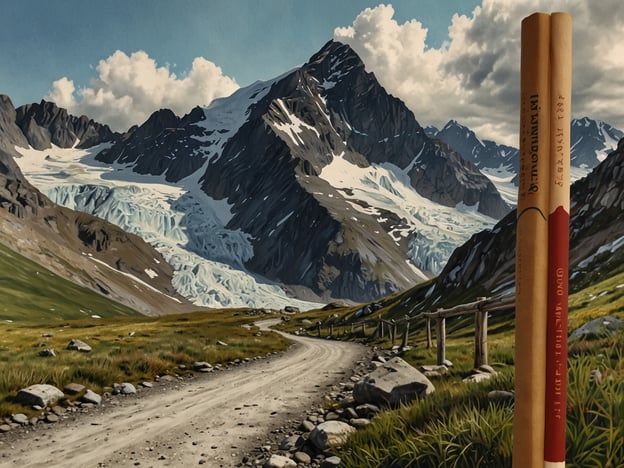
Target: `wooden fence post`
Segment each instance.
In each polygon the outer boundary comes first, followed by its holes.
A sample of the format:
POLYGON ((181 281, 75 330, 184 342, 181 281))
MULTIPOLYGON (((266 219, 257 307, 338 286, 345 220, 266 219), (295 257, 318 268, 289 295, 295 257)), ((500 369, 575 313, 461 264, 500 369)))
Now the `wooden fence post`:
POLYGON ((475 314, 475 331, 474 354, 474 367, 478 368, 482 365, 488 364, 487 334, 487 329, 488 313, 484 310, 478 310, 475 314))
POLYGON ((333 337, 334 327, 333 323, 332 323, 328 326, 330 327, 329 334, 330 332, 330 337, 333 337))
POLYGON ((361 325, 362 329, 361 328, 362 336, 364 337, 366 336, 366 332, 365 323, 364 320, 361 325))
POLYGON ((351 334, 355 333, 354 332, 354 325, 352 322, 351 327, 351 334))
POLYGON ((403 339, 401 347, 404 348, 408 346, 409 332, 410 328, 410 324, 409 320, 406 319, 406 325, 405 327, 403 339))
POLYGON ((431 349, 432 345, 431 323, 431 321, 429 317, 427 317, 426 320, 426 331, 427 345, 427 349, 431 349))
POLYGON ((436 331, 437 353, 437 364, 442 365, 445 359, 445 343, 446 339, 445 324, 445 317, 438 317, 436 324, 436 331))
POLYGON ((317 330, 318 336, 320 339, 321 335, 321 322, 317 322, 317 330))
POLYGON ((379 319, 380 334, 380 338, 383 339, 385 334, 384 331, 384 323, 383 319, 379 319))
POLYGON ((392 345, 394 348, 396 338, 397 330, 397 324, 395 320, 393 318, 392 320, 392 330, 391 328, 392 345))

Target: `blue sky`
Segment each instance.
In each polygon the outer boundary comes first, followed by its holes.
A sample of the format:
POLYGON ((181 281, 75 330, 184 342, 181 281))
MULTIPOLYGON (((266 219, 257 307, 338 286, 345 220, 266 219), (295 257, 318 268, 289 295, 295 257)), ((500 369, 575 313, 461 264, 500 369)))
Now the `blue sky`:
MULTIPOLYGON (((242 87, 259 79, 269 79, 304 62, 326 42, 332 39, 334 28, 349 25, 361 10, 379 5, 379 1, 331 0, 181 0, 117 0, 98 2, 79 0, 2 0, 3 26, 0 31, 0 92, 9 95, 16 105, 38 101, 49 92, 52 82, 64 76, 70 76, 78 87, 88 85, 98 61, 119 50, 129 53, 142 49, 161 65, 169 64, 172 71, 181 74, 190 68, 193 58, 201 56, 215 63, 242 87)), ((404 0, 392 2, 399 22, 417 17, 429 30, 428 41, 435 47, 445 40, 452 15, 457 12, 468 13, 480 2, 473 0, 404 0)))
POLYGON ((568 11, 573 15, 574 35, 573 116, 600 119, 624 130, 624 40, 624 8, 619 0, 397 0, 390 1, 338 0, 111 0, 100 2, 80 0, 0 0, 0 93, 9 95, 16 106, 48 98, 77 115, 85 114, 120 131, 144 121, 152 112, 166 106, 183 115, 196 105, 203 106, 257 80, 271 79, 301 64, 332 38, 349 44, 388 91, 404 101, 422 125, 443 125, 452 118, 476 131, 479 137, 517 146, 519 75, 520 26, 522 18, 536 11, 568 11))

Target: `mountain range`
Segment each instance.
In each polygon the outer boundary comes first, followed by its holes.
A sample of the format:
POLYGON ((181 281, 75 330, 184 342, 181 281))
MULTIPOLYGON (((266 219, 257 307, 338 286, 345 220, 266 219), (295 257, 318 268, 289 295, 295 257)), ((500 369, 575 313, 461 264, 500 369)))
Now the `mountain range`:
MULTIPOLYGON (((438 138, 458 151, 464 159, 472 162, 494 182, 499 190, 511 204, 515 204, 515 198, 517 194, 518 148, 479 138, 474 131, 454 120, 450 120, 441 130, 433 126, 426 127, 427 134, 432 137, 438 138)), ((580 179, 586 175, 612 152, 616 149, 620 139, 624 137, 624 133, 605 122, 584 117, 582 118, 573 118, 571 122, 571 177, 573 181, 580 179)))
MULTIPOLYGON (((132 251, 107 260, 107 265, 123 270, 126 256, 139 262, 129 273, 149 285, 158 280, 167 296, 179 301, 182 296, 197 305, 217 307, 283 307, 288 304, 304 307, 338 298, 361 302, 374 300, 441 274, 435 284, 450 278, 459 252, 468 250, 476 232, 483 236, 509 221, 515 200, 512 187, 517 149, 480 139, 469 129, 451 120, 442 130, 423 128, 401 100, 389 95, 350 47, 331 40, 304 65, 267 82, 258 82, 181 117, 166 108, 153 113, 147 121, 120 134, 84 116, 76 117, 48 101, 14 108, 6 96, 0 102, 0 142, 9 171, 35 197, 66 214, 76 210, 103 219, 100 230, 121 229, 129 233, 122 243, 145 241, 156 251, 146 250, 140 261, 132 251), (13 161, 17 163, 30 182, 26 182, 13 161)), ((575 141, 575 164, 583 169, 601 160, 601 151, 621 133, 604 123, 581 118, 572 124, 580 130, 575 141)), ((120 252, 119 248, 78 230, 68 243, 83 248, 75 239, 90 239, 92 251, 80 252, 81 258, 99 252, 120 252)), ((8 212, 23 209, 5 203, 8 212)), ((474 278, 462 275, 462 280, 474 284, 474 278)))

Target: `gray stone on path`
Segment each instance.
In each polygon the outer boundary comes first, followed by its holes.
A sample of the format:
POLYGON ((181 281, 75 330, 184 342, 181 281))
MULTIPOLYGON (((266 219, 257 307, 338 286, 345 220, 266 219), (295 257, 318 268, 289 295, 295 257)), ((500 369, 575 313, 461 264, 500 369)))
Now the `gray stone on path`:
POLYGON ((43 408, 58 401, 60 399, 64 397, 63 392, 54 386, 46 384, 36 384, 20 390, 19 391, 16 396, 15 401, 21 404, 31 406, 37 405, 43 408))
POLYGON ((310 465, 312 460, 311 459, 310 455, 304 452, 298 451, 300 452, 295 452, 293 456, 293 460, 298 463, 305 465, 310 465))
POLYGON ((310 434, 309 439, 320 451, 324 451, 328 449, 342 446, 347 440, 350 434, 357 430, 349 424, 339 421, 327 421, 318 425, 310 434))
POLYGON ((4 424, 0 425, 0 433, 10 432, 11 428, 8 424, 4 424))
POLYGON ((89 389, 88 389, 84 395, 80 398, 81 401, 85 403, 90 403, 96 405, 97 405, 101 404, 102 398, 99 394, 96 393, 89 389))
POLYGON ((294 460, 284 456, 272 454, 268 461, 264 463, 263 468, 296 468, 297 464, 294 460))
POLYGON ((74 350, 82 352, 89 352, 93 349, 88 344, 78 339, 71 339, 67 346, 68 351, 69 350, 74 350))
POLYGON ((399 357, 394 357, 382 366, 365 376, 363 380, 355 384, 353 393, 356 403, 371 403, 377 405, 385 405, 396 406, 402 403, 408 403, 419 398, 423 398, 434 391, 435 387, 428 378, 415 368, 399 357))
POLYGON ((58 415, 52 413, 48 413, 45 417, 45 421, 49 423, 55 423, 59 421, 59 416, 56 416, 58 415))
POLYGON ((138 392, 137 391, 134 385, 130 383, 126 382, 125 382, 123 383, 122 383, 119 389, 119 393, 125 395, 135 394, 138 392))
POLYGON ((199 362, 194 362, 192 366, 194 371, 203 372, 211 372, 213 371, 213 367, 210 363, 203 361, 197 361, 199 362))
POLYGON ((300 430, 304 431, 305 432, 311 432, 315 427, 314 423, 308 420, 303 420, 300 426, 300 430))
POLYGON ((23 425, 28 424, 29 420, 28 416, 24 414, 20 413, 16 414, 12 414, 11 419, 14 422, 18 424, 22 424, 23 425))

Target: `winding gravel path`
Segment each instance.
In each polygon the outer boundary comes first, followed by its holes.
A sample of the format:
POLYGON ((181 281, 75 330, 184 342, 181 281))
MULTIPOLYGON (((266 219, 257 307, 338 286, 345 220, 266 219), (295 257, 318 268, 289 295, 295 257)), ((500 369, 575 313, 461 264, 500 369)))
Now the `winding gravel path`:
MULTIPOLYGON (((96 414, 39 430, 14 442, 11 447, 0 446, 0 467, 139 467, 187 466, 230 467, 239 464, 243 454, 263 444, 269 431, 287 419, 296 419, 323 397, 322 389, 350 376, 355 364, 366 352, 362 345, 287 335, 295 344, 284 354, 199 378, 163 391, 153 388, 137 399, 117 398, 118 404, 96 414)), ((272 321, 259 323, 265 329, 272 321)))

